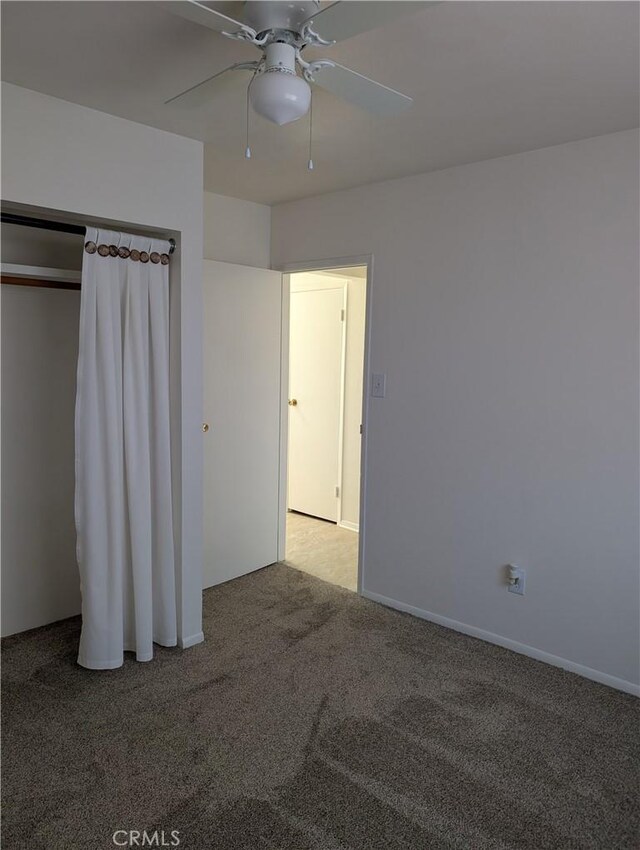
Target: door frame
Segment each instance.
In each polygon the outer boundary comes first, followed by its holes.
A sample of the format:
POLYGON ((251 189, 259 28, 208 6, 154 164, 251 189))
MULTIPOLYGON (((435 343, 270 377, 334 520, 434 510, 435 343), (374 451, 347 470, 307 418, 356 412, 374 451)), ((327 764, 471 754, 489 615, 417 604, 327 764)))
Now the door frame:
MULTIPOLYGON (((374 258, 372 254, 363 255, 287 263, 277 270, 282 272, 281 362, 280 447, 280 468, 278 502, 278 561, 285 560, 286 543, 288 432, 289 349, 290 287, 290 275, 294 273, 332 270, 353 267, 366 267, 364 352, 363 367, 363 391, 361 421, 362 427, 360 477, 359 532, 358 547, 357 593, 363 595, 366 540, 366 490, 368 459, 368 433, 370 356, 371 314, 374 258)), ((338 516, 341 517, 341 504, 338 505, 338 516)), ((342 496, 342 480, 339 491, 342 496)))

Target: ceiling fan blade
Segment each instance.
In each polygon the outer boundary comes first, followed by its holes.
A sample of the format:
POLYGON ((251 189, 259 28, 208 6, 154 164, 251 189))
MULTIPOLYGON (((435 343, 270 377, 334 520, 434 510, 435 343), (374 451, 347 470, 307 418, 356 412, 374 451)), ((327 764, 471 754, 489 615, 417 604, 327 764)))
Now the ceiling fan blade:
POLYGON ((218 32, 229 31, 234 31, 247 28, 244 24, 238 21, 210 8, 196 0, 176 0, 176 2, 163 2, 162 7, 172 14, 214 30, 218 32))
POLYGON ((388 87, 345 67, 335 62, 334 67, 323 67, 314 71, 313 75, 316 85, 329 91, 357 106, 374 114, 383 116, 397 114, 412 105, 413 99, 388 87))
POLYGON ((248 83, 247 75, 254 73, 260 62, 247 62, 234 64, 169 99, 165 103, 187 108, 196 108, 204 105, 226 88, 237 85, 248 83), (241 76, 236 73, 240 71, 246 72, 241 76), (232 74, 228 72, 236 72, 232 74))
POLYGON ((406 14, 422 10, 438 3, 434 2, 420 2, 400 0, 345 0, 339 0, 319 10, 306 21, 322 38, 333 41, 340 41, 384 25, 406 14))

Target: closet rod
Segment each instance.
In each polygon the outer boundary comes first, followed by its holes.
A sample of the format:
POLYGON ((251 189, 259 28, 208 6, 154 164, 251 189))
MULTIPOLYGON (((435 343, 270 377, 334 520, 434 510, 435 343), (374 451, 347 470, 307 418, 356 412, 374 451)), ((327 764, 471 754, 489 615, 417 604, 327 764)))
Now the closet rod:
MULTIPOLYGON (((43 219, 15 214, 3 211, 0 215, 1 223, 14 224, 43 229, 80 235, 85 235, 86 229, 84 226, 62 222, 43 219)), ((170 246, 169 253, 173 254, 176 244, 174 238, 169 239, 170 246)))

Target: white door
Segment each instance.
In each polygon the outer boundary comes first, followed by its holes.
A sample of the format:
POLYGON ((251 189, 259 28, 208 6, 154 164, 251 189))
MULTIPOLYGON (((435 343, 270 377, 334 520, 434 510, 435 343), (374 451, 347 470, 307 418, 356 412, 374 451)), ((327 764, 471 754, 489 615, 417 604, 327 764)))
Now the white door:
POLYGON ((289 407, 288 502, 289 509, 337 522, 340 475, 341 422, 345 289, 344 285, 338 288, 326 288, 292 292, 290 304, 289 407))
POLYGON ((210 425, 204 436, 204 587, 209 587, 271 564, 277 560, 278 518, 282 280, 279 272, 209 261, 204 261, 204 421, 210 425))

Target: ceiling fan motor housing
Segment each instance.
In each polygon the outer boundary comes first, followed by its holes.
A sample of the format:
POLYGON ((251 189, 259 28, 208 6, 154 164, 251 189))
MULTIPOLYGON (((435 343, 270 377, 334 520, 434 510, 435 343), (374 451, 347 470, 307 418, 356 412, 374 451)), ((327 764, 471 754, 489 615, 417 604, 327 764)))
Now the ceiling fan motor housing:
POLYGON ((244 5, 244 23, 259 33, 272 29, 280 29, 295 32, 299 32, 301 25, 319 9, 319 2, 312 0, 308 2, 301 0, 271 0, 271 2, 264 2, 264 0, 248 0, 244 5))

